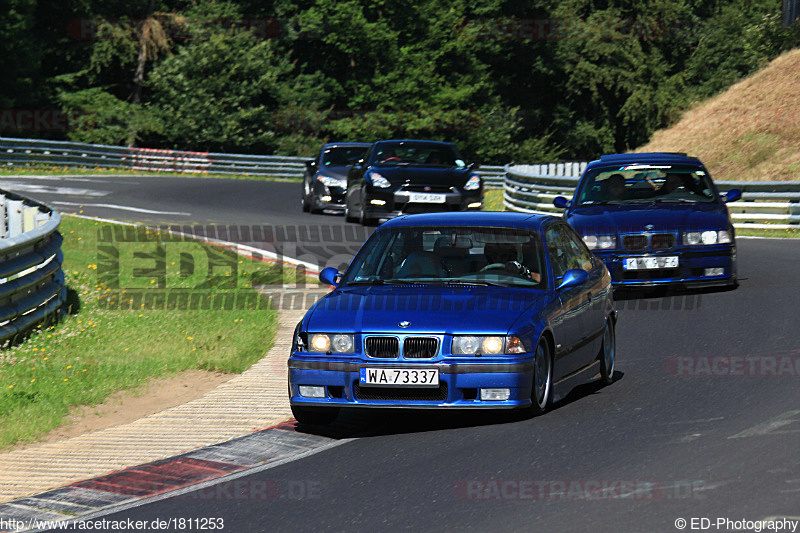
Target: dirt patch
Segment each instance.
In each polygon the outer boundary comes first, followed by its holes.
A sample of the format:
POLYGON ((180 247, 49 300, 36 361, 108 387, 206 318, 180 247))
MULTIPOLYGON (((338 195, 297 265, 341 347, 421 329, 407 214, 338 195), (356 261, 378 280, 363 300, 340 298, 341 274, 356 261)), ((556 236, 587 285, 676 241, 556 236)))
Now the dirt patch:
POLYGON ((234 375, 197 370, 189 370, 168 378, 155 378, 143 386, 133 391, 122 391, 112 394, 107 401, 96 406, 86 406, 74 409, 65 424, 50 432, 37 442, 5 450, 20 449, 45 443, 55 442, 111 427, 132 422, 144 417, 201 397, 223 383, 231 379, 234 375))
POLYGON ((655 132, 648 144, 634 151, 640 152, 657 151, 672 151, 685 152, 700 158, 716 180, 800 180, 800 153, 797 149, 797 141, 800 136, 800 93, 797 89, 800 84, 800 50, 794 50, 781 55, 761 70, 732 86, 724 92, 699 104, 685 113, 679 122, 673 127, 655 132))

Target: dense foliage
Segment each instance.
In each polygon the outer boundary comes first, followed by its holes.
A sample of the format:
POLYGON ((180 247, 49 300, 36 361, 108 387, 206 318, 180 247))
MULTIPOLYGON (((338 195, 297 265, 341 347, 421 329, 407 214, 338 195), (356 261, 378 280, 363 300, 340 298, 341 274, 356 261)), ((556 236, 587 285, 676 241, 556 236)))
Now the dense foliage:
POLYGON ((599 153, 631 149, 645 142, 654 130, 670 123, 692 102, 714 94, 800 41, 798 27, 781 26, 781 0, 469 0, 51 0, 0 0, 0 57, 4 63, 0 80, 0 110, 62 109, 70 119, 66 128, 13 128, 13 118, 0 125, 3 135, 63 138, 98 143, 230 152, 310 154, 325 140, 365 141, 391 137, 423 137, 457 142, 468 157, 489 163, 594 157, 599 153))

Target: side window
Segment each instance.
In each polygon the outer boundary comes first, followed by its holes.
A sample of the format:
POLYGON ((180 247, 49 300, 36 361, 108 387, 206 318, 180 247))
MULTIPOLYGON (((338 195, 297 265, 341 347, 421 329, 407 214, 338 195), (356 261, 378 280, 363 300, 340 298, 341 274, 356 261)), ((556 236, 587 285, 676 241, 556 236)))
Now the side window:
POLYGON ((569 268, 579 268, 589 272, 592 268, 593 264, 592 259, 592 254, 583 242, 579 235, 571 228, 562 224, 558 229, 563 233, 565 241, 569 244, 573 258, 569 268))
POLYGON ((563 276, 565 272, 569 269, 568 264, 569 251, 564 246, 562 234, 558 230, 559 226, 551 226, 546 232, 546 237, 548 249, 548 255, 555 279, 563 276))
POLYGON ((593 265, 591 253, 575 232, 567 226, 560 224, 548 229, 546 234, 548 243, 548 252, 553 270, 556 278, 562 277, 567 270, 578 268, 588 271, 590 271, 593 265))

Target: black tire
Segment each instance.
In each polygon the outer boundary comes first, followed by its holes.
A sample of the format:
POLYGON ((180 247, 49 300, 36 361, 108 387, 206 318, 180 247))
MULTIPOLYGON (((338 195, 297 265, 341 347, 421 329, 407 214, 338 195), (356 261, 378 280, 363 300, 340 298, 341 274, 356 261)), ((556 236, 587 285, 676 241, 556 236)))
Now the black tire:
POLYGON ((603 341, 598 356, 600 363, 600 370, 601 382, 605 385, 609 385, 613 382, 613 378, 616 355, 616 347, 615 326, 613 320, 609 317, 606 321, 603 336, 603 341))
POLYGON ((340 409, 337 407, 310 407, 291 405, 291 410, 295 419, 301 424, 316 425, 326 425, 331 423, 337 418, 340 409))
POLYGON ((353 217, 350 208, 350 203, 349 198, 347 195, 345 198, 345 218, 346 222, 355 222, 357 221, 355 217, 353 217))
POLYGON ((539 415, 544 413, 547 409, 550 403, 552 396, 552 389, 553 361, 549 344, 546 339, 542 338, 537 345, 534 360, 534 373, 532 382, 531 399, 531 405, 529 409, 529 415, 539 415))
POLYGON ((367 226, 370 225, 370 221, 367 217, 366 212, 363 201, 361 202, 359 209, 359 215, 358 220, 359 224, 363 226, 367 226))

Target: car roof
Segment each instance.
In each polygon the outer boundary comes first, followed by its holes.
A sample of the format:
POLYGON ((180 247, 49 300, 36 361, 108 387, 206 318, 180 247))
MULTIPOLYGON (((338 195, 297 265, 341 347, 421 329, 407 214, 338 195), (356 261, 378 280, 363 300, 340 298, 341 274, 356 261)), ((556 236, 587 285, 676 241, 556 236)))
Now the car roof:
POLYGON ((470 226, 507 227, 531 229, 540 229, 546 222, 562 220, 554 216, 512 212, 443 212, 409 215, 405 215, 391 219, 381 225, 379 229, 398 227, 429 226, 470 226))
POLYGON ((389 143, 416 142, 425 143, 435 144, 447 146, 453 146, 453 143, 441 141, 422 139, 390 139, 378 141, 374 144, 389 143))
POLYGON ((633 164, 661 164, 665 163, 674 164, 684 164, 702 167, 702 164, 697 157, 689 156, 685 153, 669 152, 648 152, 644 153, 629 153, 609 154, 603 155, 597 160, 590 162, 587 168, 595 167, 599 166, 633 164))
POLYGON ((372 143, 356 142, 332 142, 324 145, 323 150, 327 148, 336 147, 362 147, 366 148, 372 145, 372 143))

